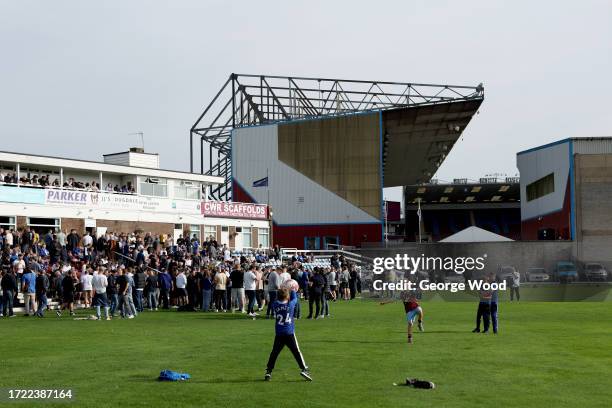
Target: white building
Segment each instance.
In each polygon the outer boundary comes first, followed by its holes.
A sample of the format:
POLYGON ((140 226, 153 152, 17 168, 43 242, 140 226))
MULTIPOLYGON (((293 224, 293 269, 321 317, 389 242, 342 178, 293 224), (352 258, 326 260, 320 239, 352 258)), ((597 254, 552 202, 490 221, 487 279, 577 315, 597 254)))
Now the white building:
POLYGON ((196 234, 200 240, 212 235, 221 243, 226 243, 233 248, 239 249, 270 245, 267 209, 251 205, 241 206, 236 203, 205 203, 209 186, 224 182, 220 177, 159 169, 159 155, 145 153, 138 148, 131 151, 104 156, 104 162, 98 162, 7 152, 0 153, 0 227, 14 229, 29 227, 36 230, 46 232, 49 228, 66 230, 75 229, 81 234, 86 230, 99 234, 109 231, 116 232, 132 232, 139 230, 156 234, 170 234, 178 238, 179 234, 196 234))

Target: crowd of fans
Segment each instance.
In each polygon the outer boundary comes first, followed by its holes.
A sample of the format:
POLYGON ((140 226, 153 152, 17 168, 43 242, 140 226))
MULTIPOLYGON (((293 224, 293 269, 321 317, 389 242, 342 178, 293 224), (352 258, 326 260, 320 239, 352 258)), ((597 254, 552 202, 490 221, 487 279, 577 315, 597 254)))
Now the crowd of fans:
POLYGON ((59 178, 54 178, 52 182, 49 175, 26 174, 18 178, 17 172, 10 172, 4 173, 0 170, 0 182, 9 185, 18 185, 26 187, 43 188, 57 188, 74 189, 90 191, 102 191, 126 194, 135 194, 135 189, 133 184, 129 181, 123 185, 108 183, 102 189, 99 182, 95 180, 88 182, 78 181, 72 177, 65 179, 62 185, 59 178))
MULTIPOLYGON (((59 305, 54 311, 60 317, 64 311, 74 315, 76 307, 96 309, 95 318, 109 320, 113 317, 133 318, 143 311, 176 308, 182 311, 242 312, 253 318, 264 309, 267 317, 271 316, 270 304, 276 299, 277 290, 288 280, 293 279, 299 283, 301 296, 309 302, 309 318, 322 318, 330 315, 330 301, 353 299, 360 290, 360 282, 357 267, 336 254, 329 261, 329 267, 311 267, 313 256, 295 255, 283 262, 280 248, 258 250, 247 253, 232 253, 226 244, 220 246, 212 236, 201 243, 196 235, 179 236, 175 241, 171 235, 144 233, 106 233, 97 237, 87 232, 81 237, 76 231, 48 231, 44 236, 28 228, 18 231, 0 228, 0 286, 2 293, 0 316, 14 316, 13 306, 19 301, 18 293, 22 293, 26 316, 43 317, 50 308, 49 301, 54 299, 59 305)), ((298 306, 295 317, 300 319, 301 311, 298 306)))

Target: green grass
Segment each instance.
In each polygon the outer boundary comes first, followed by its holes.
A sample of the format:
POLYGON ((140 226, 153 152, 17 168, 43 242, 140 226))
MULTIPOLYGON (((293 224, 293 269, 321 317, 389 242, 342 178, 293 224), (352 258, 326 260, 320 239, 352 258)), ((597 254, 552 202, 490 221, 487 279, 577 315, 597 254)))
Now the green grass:
MULTIPOLYGON (((463 302, 424 302, 426 333, 416 333, 414 345, 406 345, 403 307, 398 303, 381 306, 373 301, 358 301, 332 305, 333 318, 315 321, 300 320, 297 324, 297 337, 314 379, 312 383, 303 381, 288 349, 281 354, 271 383, 261 381, 273 338, 272 321, 246 319, 239 315, 165 312, 145 313, 134 320, 80 321, 48 315, 44 320, 20 317, 0 320, 0 330, 3 346, 0 352, 0 387, 36 388, 69 387, 76 391, 76 403, 69 406, 98 407, 138 406, 147 407, 399 407, 403 406, 424 407, 610 407, 612 375, 612 332, 610 302, 556 303, 504 303, 500 305, 500 335, 471 334, 476 304, 463 302), (391 386, 408 375, 433 381, 438 385, 436 390, 420 390, 391 386), (163 368, 189 372, 193 379, 183 383, 159 383, 154 379, 163 368)), ((27 402, 27 406, 49 406, 44 403, 27 402)))

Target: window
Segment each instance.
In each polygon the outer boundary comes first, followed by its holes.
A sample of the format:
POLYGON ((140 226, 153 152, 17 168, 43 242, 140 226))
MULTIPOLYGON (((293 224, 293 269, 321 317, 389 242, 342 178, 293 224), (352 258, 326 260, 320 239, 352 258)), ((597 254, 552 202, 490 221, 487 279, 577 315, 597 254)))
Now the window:
MULTIPOLYGON (((61 227, 60 219, 56 218, 27 218, 27 225, 33 230, 41 234, 47 233, 51 229, 55 231, 60 229, 61 227)), ((80 233, 83 231, 77 231, 80 233)))
POLYGON ((339 238, 336 236, 325 236, 324 238, 323 236, 324 245, 324 249, 338 249, 339 242, 339 238))
POLYGON ((201 238, 200 231, 200 225, 193 225, 193 224, 189 226, 190 230, 190 238, 193 238, 194 234, 199 241, 201 238))
POLYGON ((304 240, 304 249, 309 250, 319 250, 320 248, 320 238, 318 237, 305 237, 304 240))
POLYGON ((205 240, 212 236, 215 241, 217 237, 217 226, 204 226, 204 240, 205 240))
POLYGON ((186 199, 199 200, 201 197, 200 188, 201 190, 200 184, 198 183, 187 181, 180 181, 176 180, 174 183, 174 197, 178 199, 186 199))
POLYGON ((244 249, 245 248, 252 248, 252 243, 251 228, 249 227, 243 227, 241 232, 242 236, 242 241, 244 249))
POLYGON ((163 179, 156 178, 150 177, 145 178, 140 178, 140 194, 145 196, 168 197, 167 180, 163 179))
POLYGON ((14 217, 0 216, 0 228, 2 228, 6 230, 10 229, 15 230, 16 228, 16 218, 14 217))
POLYGON ((554 192, 554 173, 552 173, 526 186, 527 201, 531 201, 549 194, 554 192))
POLYGON ((265 248, 269 248, 270 247, 269 236, 269 229, 267 228, 258 228, 258 243, 261 247, 265 248))

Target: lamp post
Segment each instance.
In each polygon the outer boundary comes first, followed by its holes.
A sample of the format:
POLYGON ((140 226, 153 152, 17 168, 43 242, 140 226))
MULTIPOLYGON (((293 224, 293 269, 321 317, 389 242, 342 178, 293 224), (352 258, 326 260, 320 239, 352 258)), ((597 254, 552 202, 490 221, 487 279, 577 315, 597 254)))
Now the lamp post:
POLYGON ((386 244, 388 241, 388 202, 385 197, 384 202, 384 240, 386 244))
POLYGON ((418 240, 420 244, 421 242, 421 234, 422 228, 421 224, 422 220, 422 216, 420 202, 421 204, 421 198, 419 198, 417 199, 418 207, 417 211, 418 221, 418 240))
POLYGON ((269 232, 270 232, 269 236, 270 240, 269 245, 270 248, 274 248, 273 239, 273 212, 271 207, 269 205, 268 208, 268 214, 269 228, 270 226, 269 232))

